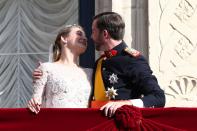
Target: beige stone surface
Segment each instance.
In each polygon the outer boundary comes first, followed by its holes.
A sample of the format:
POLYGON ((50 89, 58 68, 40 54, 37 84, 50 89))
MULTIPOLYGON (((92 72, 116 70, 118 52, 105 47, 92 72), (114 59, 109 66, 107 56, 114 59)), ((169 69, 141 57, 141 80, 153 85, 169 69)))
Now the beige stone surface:
POLYGON ((181 107, 179 106, 190 107, 197 107, 197 60, 195 57, 197 54, 197 1, 195 0, 158 0, 160 1, 149 0, 149 20, 150 24, 149 29, 149 56, 150 64, 154 72, 158 79, 161 86, 165 91, 167 99, 166 106, 174 106, 181 107))

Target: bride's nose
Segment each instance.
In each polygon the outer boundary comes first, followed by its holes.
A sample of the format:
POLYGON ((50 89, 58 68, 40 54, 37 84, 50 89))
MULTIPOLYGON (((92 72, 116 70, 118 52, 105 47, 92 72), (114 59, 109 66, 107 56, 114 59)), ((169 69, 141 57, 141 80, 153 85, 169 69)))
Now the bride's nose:
POLYGON ((85 36, 84 35, 83 39, 86 43, 87 41, 87 37, 85 36))

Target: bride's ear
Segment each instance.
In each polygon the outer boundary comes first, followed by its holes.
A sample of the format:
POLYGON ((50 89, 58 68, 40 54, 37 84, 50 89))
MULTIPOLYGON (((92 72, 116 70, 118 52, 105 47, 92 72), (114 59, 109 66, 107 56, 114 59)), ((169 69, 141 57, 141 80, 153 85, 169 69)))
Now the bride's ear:
POLYGON ((61 40, 62 40, 64 44, 67 44, 67 42, 66 38, 65 38, 61 36, 61 40))

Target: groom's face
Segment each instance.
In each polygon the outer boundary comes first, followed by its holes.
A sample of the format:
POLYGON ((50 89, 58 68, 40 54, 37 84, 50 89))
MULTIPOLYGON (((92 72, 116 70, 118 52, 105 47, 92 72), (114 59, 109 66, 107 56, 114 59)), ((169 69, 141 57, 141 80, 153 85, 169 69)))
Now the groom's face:
POLYGON ((93 39, 95 46, 96 50, 101 51, 104 45, 103 38, 103 32, 100 31, 97 27, 97 21, 96 18, 93 22, 92 27, 92 33, 91 38, 93 39))

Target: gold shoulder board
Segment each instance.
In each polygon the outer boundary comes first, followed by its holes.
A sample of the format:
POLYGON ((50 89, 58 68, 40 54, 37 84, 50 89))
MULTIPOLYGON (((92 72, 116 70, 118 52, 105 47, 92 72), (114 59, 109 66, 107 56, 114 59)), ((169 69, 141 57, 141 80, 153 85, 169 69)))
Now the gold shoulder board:
POLYGON ((140 52, 132 48, 128 48, 128 47, 124 49, 124 51, 134 57, 136 57, 140 56, 140 52))

